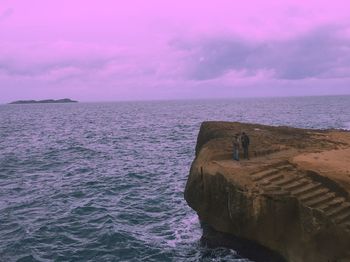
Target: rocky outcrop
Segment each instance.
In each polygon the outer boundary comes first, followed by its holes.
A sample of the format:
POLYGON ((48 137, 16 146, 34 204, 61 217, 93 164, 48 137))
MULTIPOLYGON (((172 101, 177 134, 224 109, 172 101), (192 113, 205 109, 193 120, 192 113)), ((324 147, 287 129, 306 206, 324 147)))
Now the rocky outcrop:
POLYGON ((228 233, 255 242, 281 254, 287 261, 294 262, 341 262, 350 261, 350 132, 335 130, 310 130, 285 127, 275 127, 251 124, 220 122, 203 122, 198 137, 196 149, 196 156, 191 168, 185 191, 185 198, 188 203, 197 213, 200 219, 218 231, 228 233), (249 134, 251 140, 250 160, 232 161, 232 141, 235 134, 243 131, 249 134))

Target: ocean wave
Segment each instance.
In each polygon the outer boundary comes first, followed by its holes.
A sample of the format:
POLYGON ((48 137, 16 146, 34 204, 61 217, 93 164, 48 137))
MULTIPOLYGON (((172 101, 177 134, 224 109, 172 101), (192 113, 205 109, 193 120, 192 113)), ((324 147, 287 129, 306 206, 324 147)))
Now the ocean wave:
POLYGON ((350 122, 347 122, 344 124, 344 128, 342 129, 349 130, 350 130, 350 122))

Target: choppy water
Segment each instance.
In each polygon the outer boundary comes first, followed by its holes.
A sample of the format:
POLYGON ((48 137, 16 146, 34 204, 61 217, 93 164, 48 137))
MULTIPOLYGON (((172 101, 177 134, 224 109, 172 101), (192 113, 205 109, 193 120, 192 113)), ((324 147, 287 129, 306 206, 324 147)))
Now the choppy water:
POLYGON ((0 261, 224 261, 248 261, 238 258, 234 250, 222 248, 210 249, 200 245, 201 230, 196 215, 184 202, 183 193, 190 165, 193 159, 196 139, 200 124, 203 120, 218 120, 239 121, 313 128, 350 128, 350 96, 342 97, 278 98, 270 99, 249 99, 201 101, 141 102, 15 105, 0 105, 0 261))

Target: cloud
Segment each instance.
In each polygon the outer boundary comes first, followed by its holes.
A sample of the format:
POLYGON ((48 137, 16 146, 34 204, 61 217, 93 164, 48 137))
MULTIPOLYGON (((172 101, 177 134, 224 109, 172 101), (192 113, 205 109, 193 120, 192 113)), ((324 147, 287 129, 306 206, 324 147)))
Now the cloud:
POLYGON ((228 35, 187 40, 180 40, 172 41, 170 45, 187 53, 186 59, 183 64, 187 69, 187 78, 195 80, 206 80, 218 78, 233 71, 240 72, 246 76, 251 77, 264 71, 273 72, 270 76, 277 79, 296 80, 311 78, 329 78, 350 77, 350 39, 339 33, 343 27, 321 27, 300 35, 284 40, 279 41, 275 40, 255 42, 235 36, 228 36, 228 35))
POLYGON ((0 42, 0 87, 3 99, 14 100, 17 92, 27 98, 48 97, 55 94, 59 97, 71 94, 77 99, 83 100, 104 99, 102 100, 177 98, 282 95, 334 93, 349 93, 348 85, 350 77, 350 36, 348 27, 336 26, 323 26, 286 38, 254 39, 229 32, 209 32, 205 34, 195 34, 190 36, 178 33, 176 37, 168 35, 161 41, 156 41, 151 44, 125 45, 111 42, 57 41, 38 41, 28 40, 27 42, 5 41, 0 42))
POLYGON ((17 43, 0 43, 0 87, 8 86, 12 79, 11 87, 16 83, 23 89, 32 86, 45 86, 48 93, 52 89, 58 88, 62 89, 73 86, 76 90, 82 87, 97 90, 112 88, 119 89, 113 93, 135 93, 137 89, 146 89, 155 86, 160 86, 165 83, 168 85, 173 83, 172 79, 179 75, 176 61, 178 56, 169 54, 167 48, 158 47, 155 53, 148 50, 142 50, 133 47, 110 44, 102 44, 86 43, 67 41, 60 41, 52 43, 41 42, 17 43))
POLYGON ((107 65, 113 61, 124 61, 126 56, 122 48, 111 46, 102 46, 77 42, 59 41, 52 43, 39 42, 31 43, 0 43, 0 70, 3 74, 7 74, 13 77, 35 77, 48 74, 52 72, 62 71, 71 72, 71 70, 64 70, 68 68, 74 68, 87 71, 92 70, 97 70, 107 65))
POLYGON ((169 42, 167 46, 158 45, 151 48, 140 49, 140 47, 121 46, 110 44, 98 44, 67 41, 26 43, 0 43, 0 73, 9 75, 13 77, 40 78, 54 81, 87 75, 103 79, 108 78, 115 81, 134 80, 139 81, 143 78, 155 81, 207 81, 215 79, 225 79, 225 81, 233 81, 246 78, 259 79, 263 78, 289 80, 299 80, 311 78, 328 79, 350 77, 350 38, 342 33, 348 28, 334 27, 321 27, 288 39, 256 41, 231 34, 218 34, 193 38, 178 37, 169 42))
POLYGON ((13 14, 14 10, 11 8, 9 8, 5 10, 1 13, 0 14, 0 21, 2 21, 9 17, 13 14))

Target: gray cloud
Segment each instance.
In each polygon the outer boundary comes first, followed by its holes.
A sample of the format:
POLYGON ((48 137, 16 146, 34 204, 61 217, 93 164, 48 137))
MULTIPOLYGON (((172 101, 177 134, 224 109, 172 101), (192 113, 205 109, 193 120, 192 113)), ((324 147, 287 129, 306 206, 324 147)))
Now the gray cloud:
POLYGON ((323 27, 288 40, 280 41, 271 41, 256 43, 235 37, 221 37, 201 39, 187 43, 182 43, 181 41, 173 42, 172 45, 183 50, 188 53, 188 57, 186 61, 188 68, 188 78, 196 80, 205 80, 218 78, 231 70, 242 71, 247 75, 253 75, 260 70, 268 70, 273 72, 275 78, 280 79, 296 80, 310 78, 335 78, 350 77, 350 38, 339 37, 341 28, 327 27, 323 27))
POLYGON ((8 43, 0 43, 0 72, 11 77, 38 77, 69 68, 73 68, 88 72, 99 70, 112 63, 125 60, 122 54, 115 51, 111 52, 106 48, 106 49, 101 48, 97 50, 94 46, 84 45, 77 43, 56 43, 52 44, 38 43, 16 43, 12 44, 8 43))
POLYGON ((57 70, 71 67, 78 68, 84 70, 92 70, 102 68, 112 60, 113 62, 113 58, 109 59, 104 59, 93 59, 85 61, 71 59, 71 60, 67 59, 59 61, 47 61, 35 64, 32 62, 22 62, 24 63, 17 62, 13 62, 5 60, 0 60, 0 70, 6 73, 7 75, 15 77, 33 77, 49 73, 49 72, 57 70))
MULTIPOLYGON (((346 78, 350 77, 350 38, 341 37, 343 28, 323 27, 287 40, 279 41, 273 40, 262 42, 255 42, 234 36, 213 36, 191 40, 179 39, 170 41, 171 50, 168 46, 163 50, 145 50, 141 55, 131 49, 121 49, 116 46, 99 46, 70 42, 54 43, 49 45, 45 43, 30 43, 24 44, 0 43, 0 74, 11 77, 64 79, 77 76, 82 77, 110 78, 114 81, 142 79, 152 79, 153 83, 160 81, 184 81, 221 80, 228 73, 236 71, 240 78, 249 77, 258 75, 259 79, 263 78, 289 80, 312 79, 310 78, 325 79, 346 78)), ((236 74, 229 75, 224 80, 230 81, 236 74)))

